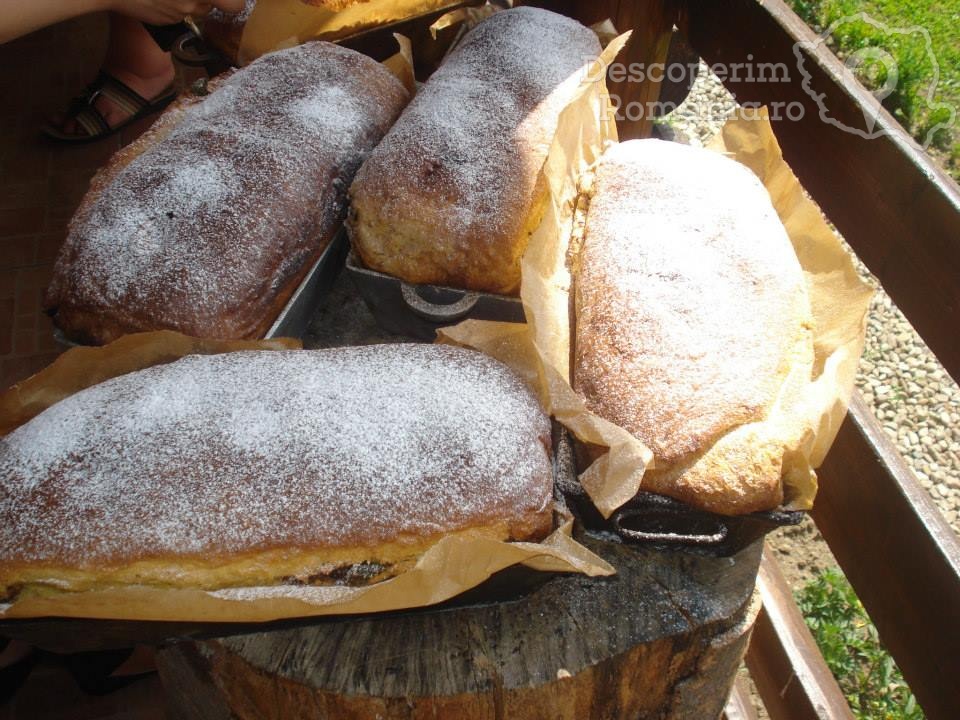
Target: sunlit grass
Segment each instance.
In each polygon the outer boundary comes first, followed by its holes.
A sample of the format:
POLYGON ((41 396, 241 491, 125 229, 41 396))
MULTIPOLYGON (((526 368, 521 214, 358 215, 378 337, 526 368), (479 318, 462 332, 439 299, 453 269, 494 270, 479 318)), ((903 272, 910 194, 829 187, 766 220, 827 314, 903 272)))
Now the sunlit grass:
MULTIPOLYGON (((891 92, 882 100, 883 104, 920 143, 929 142, 931 152, 941 160, 954 177, 960 179, 960 119, 950 128, 937 128, 949 120, 950 111, 937 105, 948 105, 960 112, 960 0, 942 0, 938 3, 916 0, 792 0, 793 8, 819 33, 845 18, 862 13, 892 29, 924 28, 930 35, 930 49, 921 33, 900 34, 886 31, 859 20, 841 22, 829 40, 831 47, 842 59, 866 48, 878 48, 893 56, 899 77, 891 92), (935 80, 932 106, 928 100, 928 93, 935 80), (936 77, 931 51, 940 76, 936 77)), ((888 80, 886 70, 877 64, 864 63, 857 74, 869 89, 883 88, 888 80)))
POLYGON ((798 604, 828 666, 836 678, 855 716, 861 720, 923 720, 924 716, 894 661, 881 645, 875 628, 846 578, 837 570, 828 569, 804 587, 797 595, 798 604))

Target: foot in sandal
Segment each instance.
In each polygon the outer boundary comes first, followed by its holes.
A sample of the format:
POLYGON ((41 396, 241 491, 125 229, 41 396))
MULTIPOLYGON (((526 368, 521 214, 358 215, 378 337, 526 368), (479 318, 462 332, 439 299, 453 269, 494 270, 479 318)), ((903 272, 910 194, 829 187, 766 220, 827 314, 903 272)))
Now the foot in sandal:
MULTIPOLYGON (((173 100, 177 93, 171 81, 161 84, 159 92, 145 96, 114 75, 102 70, 82 95, 71 101, 66 114, 53 120, 42 127, 42 131, 51 138, 67 142, 87 142, 99 139, 118 131, 135 120, 161 110, 173 100)), ((137 83, 143 85, 157 85, 157 81, 137 83)))
POLYGON ((142 23, 130 17, 110 12, 109 17, 110 34, 108 46, 100 74, 81 96, 71 102, 66 113, 54 119, 43 127, 43 133, 58 140, 69 142, 86 142, 107 136, 139 118, 161 110, 176 96, 173 85, 175 70, 170 54, 159 46, 142 23))

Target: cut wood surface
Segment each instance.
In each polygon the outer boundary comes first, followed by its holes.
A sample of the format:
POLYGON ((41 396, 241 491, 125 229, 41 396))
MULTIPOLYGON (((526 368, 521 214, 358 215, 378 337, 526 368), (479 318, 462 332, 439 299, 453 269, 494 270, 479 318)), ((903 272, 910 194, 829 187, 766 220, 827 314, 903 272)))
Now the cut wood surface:
POLYGON ((303 627, 176 644, 161 651, 158 658, 173 717, 238 718, 404 718, 550 720, 669 718, 688 720, 718 717, 725 703, 757 609, 752 599, 761 546, 757 542, 732 558, 718 559, 686 554, 653 552, 588 538, 584 542, 619 569, 609 580, 559 575, 525 597, 509 602, 394 615, 324 621, 303 627))
MULTIPOLYGON (((708 64, 726 67, 729 76, 723 81, 740 103, 753 102, 781 108, 771 120, 785 157, 800 181, 874 274, 954 379, 960 379, 960 232, 960 187, 923 151, 887 111, 880 109, 873 131, 878 137, 868 139, 825 122, 813 97, 804 90, 795 47, 798 42, 816 40, 816 36, 782 0, 687 0, 682 24, 692 44, 708 64), (739 81, 731 79, 733 64, 743 67, 777 64, 784 69, 767 73, 768 82, 750 81, 745 70, 738 74, 739 81)), ((829 117, 857 130, 865 127, 864 112, 870 113, 874 97, 855 81, 829 49, 822 42, 813 50, 798 49, 812 89, 821 94, 829 117)))

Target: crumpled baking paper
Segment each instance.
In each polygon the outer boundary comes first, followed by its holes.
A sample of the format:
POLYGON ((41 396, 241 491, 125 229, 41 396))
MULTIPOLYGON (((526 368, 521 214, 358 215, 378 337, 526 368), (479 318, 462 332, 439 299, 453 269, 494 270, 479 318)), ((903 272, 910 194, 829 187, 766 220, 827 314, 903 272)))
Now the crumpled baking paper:
POLYGON ((245 25, 237 58, 242 66, 270 51, 294 46, 310 40, 336 41, 363 31, 430 14, 448 8, 454 8, 465 3, 448 0, 361 0, 357 2, 345 1, 313 4, 299 0, 259 0, 245 25))

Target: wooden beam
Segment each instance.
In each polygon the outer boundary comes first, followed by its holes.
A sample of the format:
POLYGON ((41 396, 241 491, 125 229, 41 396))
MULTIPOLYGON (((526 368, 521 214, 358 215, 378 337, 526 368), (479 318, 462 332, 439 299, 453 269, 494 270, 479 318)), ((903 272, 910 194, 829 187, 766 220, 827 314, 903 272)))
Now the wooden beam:
POLYGON ((960 634, 960 542, 906 464, 859 394, 855 394, 846 420, 820 472, 820 489, 813 512, 814 520, 877 627, 881 639, 893 655, 929 720, 946 720, 960 717, 960 693, 956 688, 960 634))
POLYGON ((758 715, 753 705, 750 692, 746 683, 742 678, 738 677, 736 680, 725 708, 720 720, 758 720, 758 715))
MULTIPOLYGON (((766 79, 780 78, 778 82, 748 82, 745 73, 724 82, 740 102, 795 104, 793 117, 802 110, 802 117, 796 121, 784 114, 772 123, 785 157, 805 187, 875 275, 954 378, 960 377, 960 189, 922 150, 886 111, 880 112, 875 128, 885 134, 875 139, 866 139, 823 122, 816 102, 803 88, 794 47, 798 41, 813 40, 816 36, 782 0, 687 0, 682 23, 692 45, 709 64, 731 68, 733 63, 782 63, 789 73, 789 81, 783 82, 782 72, 769 72, 766 79)), ((824 103, 831 116, 852 127, 864 126, 864 113, 873 97, 860 84, 844 78, 845 66, 821 43, 814 52, 803 51, 804 66, 811 73, 811 86, 826 95, 824 103)))
POLYGON ((754 628, 746 660, 765 707, 772 720, 853 720, 853 715, 835 679, 827 666, 794 600, 790 589, 774 557, 766 549, 762 557, 758 579, 758 587, 763 605, 754 628))

